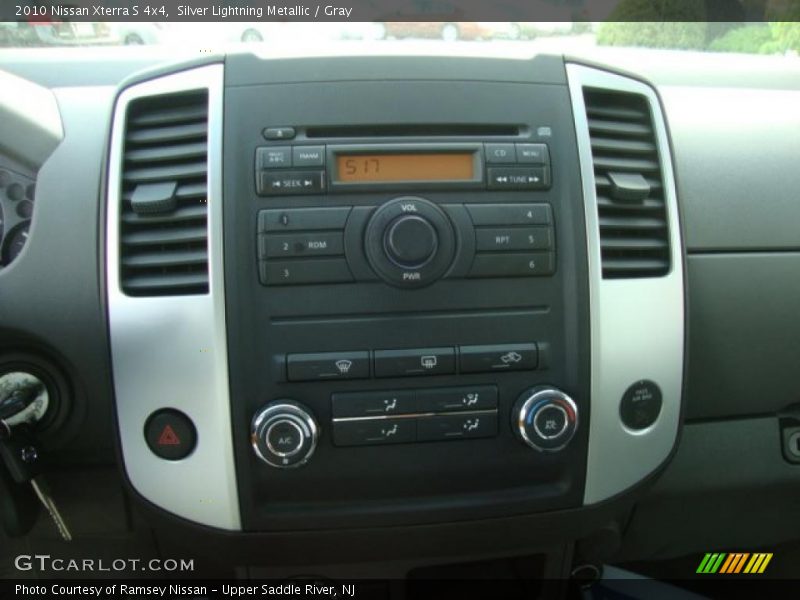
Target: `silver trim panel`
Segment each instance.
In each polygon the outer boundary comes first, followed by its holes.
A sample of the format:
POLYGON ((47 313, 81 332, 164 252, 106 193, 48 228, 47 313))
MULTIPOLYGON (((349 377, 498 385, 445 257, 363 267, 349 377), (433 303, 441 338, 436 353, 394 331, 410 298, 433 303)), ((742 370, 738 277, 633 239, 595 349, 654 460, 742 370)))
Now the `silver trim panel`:
POLYGON ((586 216, 590 286, 591 381, 589 439, 584 504, 593 504, 614 496, 641 481, 667 459, 675 443, 679 427, 684 359, 684 294, 682 248, 673 170, 665 122, 657 95, 650 86, 635 80, 577 64, 567 64, 567 72, 576 128, 586 216), (649 101, 660 158, 671 246, 671 271, 663 277, 634 279, 602 279, 598 216, 591 148, 583 92, 588 87, 640 94, 649 101), (658 384, 663 394, 663 408, 656 422, 646 430, 634 431, 625 428, 620 419, 620 401, 626 389, 639 379, 650 379, 658 384))
POLYGON ((223 68, 222 64, 202 67, 162 77, 132 86, 121 93, 116 103, 111 139, 107 201, 106 265, 110 338, 115 394, 124 466, 131 484, 146 499, 169 512, 194 522, 227 530, 241 530, 232 441, 225 320, 222 229, 222 130, 223 68), (119 231, 121 168, 127 107, 135 98, 207 88, 209 95, 208 154, 208 181, 209 294, 202 295, 159 297, 128 297, 121 291, 119 275, 119 231), (197 447, 189 457, 178 461, 160 460, 148 449, 143 432, 144 423, 151 413, 161 408, 176 408, 192 418, 198 433, 197 447))

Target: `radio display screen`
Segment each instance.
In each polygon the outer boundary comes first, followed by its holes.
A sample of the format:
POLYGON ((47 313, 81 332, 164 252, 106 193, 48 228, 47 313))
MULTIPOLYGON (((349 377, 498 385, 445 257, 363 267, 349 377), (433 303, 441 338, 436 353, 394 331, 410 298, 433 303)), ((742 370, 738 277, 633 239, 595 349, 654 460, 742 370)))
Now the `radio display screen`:
POLYGON ((473 181, 475 176, 474 153, 460 153, 346 154, 338 154, 336 159, 337 167, 336 181, 344 183, 375 182, 392 183, 396 182, 439 181, 473 181))

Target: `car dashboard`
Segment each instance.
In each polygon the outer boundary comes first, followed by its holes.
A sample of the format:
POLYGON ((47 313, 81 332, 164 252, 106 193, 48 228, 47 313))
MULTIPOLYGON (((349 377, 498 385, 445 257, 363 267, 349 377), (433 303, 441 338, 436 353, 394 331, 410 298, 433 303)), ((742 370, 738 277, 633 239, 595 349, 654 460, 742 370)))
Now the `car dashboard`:
POLYGON ((284 577, 311 572, 327 577, 404 577, 417 568, 532 555, 538 577, 562 579, 581 563, 669 558, 735 544, 761 547, 798 538, 797 531, 770 520, 734 530, 725 525, 760 500, 765 509, 798 515, 789 498, 798 488, 800 423, 792 377, 797 355, 797 159, 800 154, 796 64, 761 75, 770 85, 727 81, 703 61, 679 75, 657 57, 639 68, 620 58, 373 55, 273 57, 242 51, 132 69, 109 60, 103 75, 76 75, 74 66, 44 77, 35 62, 8 61, 8 85, 38 99, 36 113, 10 91, 1 97, 0 155, 2 266, 0 270, 0 373, 30 373, 44 384, 50 401, 38 427, 55 493, 76 536, 99 544, 90 513, 101 514, 118 540, 138 539, 149 551, 197 556, 215 568, 247 577, 284 577), (141 542, 141 531, 151 531, 155 544, 141 542))

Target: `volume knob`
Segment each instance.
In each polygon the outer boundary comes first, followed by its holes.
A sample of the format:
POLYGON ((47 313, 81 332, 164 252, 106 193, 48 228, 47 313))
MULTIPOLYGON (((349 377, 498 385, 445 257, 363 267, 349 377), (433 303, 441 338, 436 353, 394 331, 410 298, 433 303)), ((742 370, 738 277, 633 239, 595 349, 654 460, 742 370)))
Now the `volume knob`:
POLYGON ((435 229, 427 219, 414 215, 405 215, 398 218, 390 224, 386 231, 384 239, 384 247, 387 254, 392 261, 399 266, 406 268, 418 268, 423 266, 435 255, 438 244, 438 237, 435 229))
POLYGON ((456 239, 450 219, 443 210, 430 201, 415 197, 402 197, 391 200, 375 210, 366 227, 364 242, 365 255, 376 274, 389 284, 404 288, 419 288, 432 284, 446 273, 453 261, 456 247, 456 239))
POLYGON ((308 462, 316 448, 319 431, 315 419, 309 410, 298 403, 288 400, 280 400, 264 406, 253 418, 251 429, 251 444, 257 456, 269 465, 278 468, 289 468, 298 467, 308 462))
POLYGON ((578 423, 578 412, 576 404, 567 394, 553 387, 541 386, 530 389, 523 393, 517 401, 512 412, 512 429, 521 441, 534 449, 545 452, 555 452, 564 448, 575 434, 578 423))

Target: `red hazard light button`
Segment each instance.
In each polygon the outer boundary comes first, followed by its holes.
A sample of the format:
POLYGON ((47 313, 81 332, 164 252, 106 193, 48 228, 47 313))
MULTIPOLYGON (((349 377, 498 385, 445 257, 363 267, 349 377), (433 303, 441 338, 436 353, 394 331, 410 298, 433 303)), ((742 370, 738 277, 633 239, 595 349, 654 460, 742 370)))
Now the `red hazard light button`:
POLYGON ((193 422, 182 412, 172 409, 163 409, 152 413, 145 423, 144 432, 145 439, 151 451, 158 457, 168 460, 179 460, 185 458, 194 450, 197 439, 197 434, 193 422))

